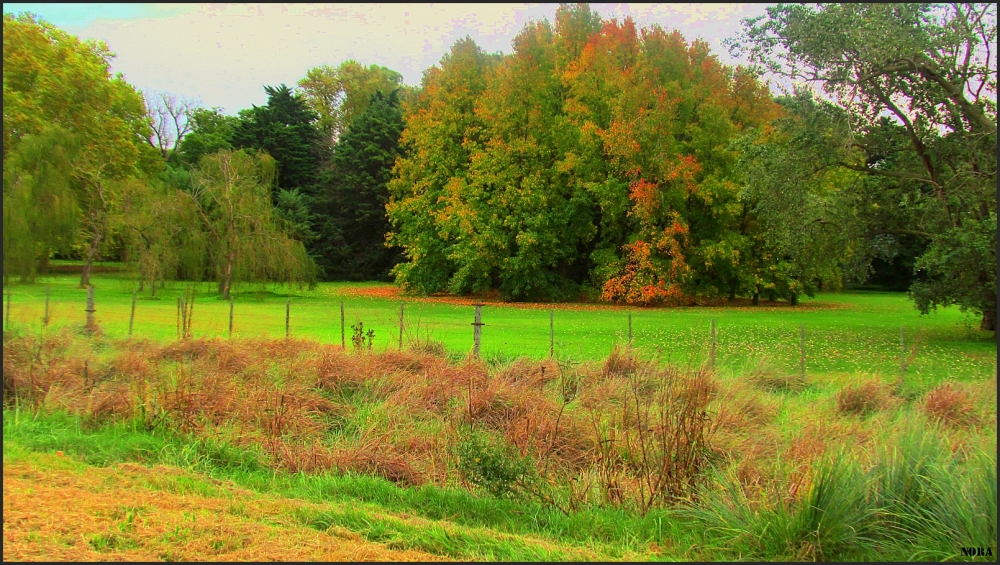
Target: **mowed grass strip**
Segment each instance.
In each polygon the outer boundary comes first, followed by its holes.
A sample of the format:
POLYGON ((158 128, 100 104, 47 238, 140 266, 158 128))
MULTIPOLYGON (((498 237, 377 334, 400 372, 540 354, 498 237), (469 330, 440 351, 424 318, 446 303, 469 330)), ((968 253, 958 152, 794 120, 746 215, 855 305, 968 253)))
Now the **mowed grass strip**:
MULTIPOLYGON (((716 365, 724 372, 739 373, 761 360, 788 374, 799 371, 800 327, 804 325, 807 374, 843 376, 860 373, 897 377, 905 360, 907 377, 935 384, 943 380, 991 378, 996 372, 996 342, 991 333, 976 331, 977 321, 955 308, 944 308, 922 317, 903 293, 849 292, 804 298, 799 307, 783 305, 644 308, 586 304, 526 304, 489 302, 483 309, 483 357, 504 360, 521 355, 541 359, 549 353, 549 308, 554 310, 555 353, 558 359, 576 361, 599 360, 628 338, 628 318, 631 313, 634 348, 671 363, 696 366, 706 361, 711 348, 710 321, 716 320, 716 365)), ((340 303, 345 303, 345 344, 351 349, 352 326, 359 323, 374 331, 374 349, 398 349, 400 302, 404 303, 404 349, 435 341, 456 357, 471 351, 473 310, 467 298, 402 296, 394 285, 379 283, 322 283, 312 290, 293 287, 272 287, 268 292, 247 291, 235 293, 233 337, 284 337, 286 304, 290 305, 290 336, 337 344, 341 342, 340 303)), ((50 295, 50 327, 83 326, 86 290, 76 288, 78 276, 63 274, 43 278, 39 284, 4 287, 11 299, 11 326, 40 330, 48 288, 50 295)), ((108 337, 126 337, 135 282, 120 273, 95 274, 97 322, 108 337)), ((169 340, 177 338, 177 298, 188 285, 170 282, 153 300, 147 293, 138 297, 132 335, 138 338, 169 340)), ((197 283, 192 326, 194 337, 228 336, 229 302, 218 300, 213 283, 197 283)))
POLYGON ((317 503, 255 492, 171 466, 125 463, 96 468, 61 453, 20 453, 4 464, 4 557, 20 560, 196 560, 423 561, 444 559, 522 561, 578 561, 607 560, 610 556, 537 538, 502 533, 483 528, 470 528, 405 514, 395 515, 371 504, 344 502, 317 503))
POLYGON ((359 535, 323 531, 303 526, 292 516, 307 503, 258 494, 196 476, 177 468, 124 464, 103 468, 89 466, 70 456, 33 453, 8 463, 6 453, 3 471, 4 560, 59 561, 156 560, 179 561, 203 560, 248 561, 426 561, 442 559, 439 555, 367 541, 359 535))
POLYGON ((351 473, 326 473, 316 474, 277 472, 265 466, 258 451, 172 433, 167 430, 147 430, 133 421, 97 425, 63 413, 34 413, 17 409, 4 411, 4 465, 41 460, 70 469, 138 468, 162 470, 142 475, 143 487, 180 495, 232 498, 234 507, 245 508, 241 497, 263 495, 289 502, 287 521, 314 529, 385 544, 388 548, 408 548, 463 560, 562 560, 665 559, 664 547, 680 553, 695 543, 685 525, 673 520, 662 510, 641 517, 618 509, 582 511, 569 516, 536 503, 478 496, 463 489, 431 486, 401 487, 381 477, 351 473))

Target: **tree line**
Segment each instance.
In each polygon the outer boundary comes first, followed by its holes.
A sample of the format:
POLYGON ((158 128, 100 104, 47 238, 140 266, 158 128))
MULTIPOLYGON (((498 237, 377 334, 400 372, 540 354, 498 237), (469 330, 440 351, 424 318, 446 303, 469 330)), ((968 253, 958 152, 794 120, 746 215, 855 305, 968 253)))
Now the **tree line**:
POLYGON ((751 63, 744 67, 724 66, 701 39, 690 42, 675 31, 601 17, 585 4, 559 5, 554 22, 532 21, 514 38, 510 55, 486 53, 469 38, 457 41, 415 88, 390 69, 351 62, 310 69, 295 87, 265 86, 268 102, 229 116, 167 93, 140 93, 107 70, 111 55, 104 44, 80 40, 30 16, 4 14, 4 275, 30 280, 50 257, 80 257, 88 265, 98 256, 130 263, 149 292, 168 279, 215 280, 223 297, 239 282, 394 279, 409 291, 466 294, 496 289, 508 300, 599 300, 635 304, 682 304, 709 299, 790 300, 870 277, 873 267, 906 257, 910 293, 922 312, 951 303, 983 315, 983 329, 996 329, 996 128, 995 5, 926 5, 922 4, 775 6, 728 41, 730 51, 751 63), (764 74, 797 82, 793 93, 775 96, 761 78, 764 74))

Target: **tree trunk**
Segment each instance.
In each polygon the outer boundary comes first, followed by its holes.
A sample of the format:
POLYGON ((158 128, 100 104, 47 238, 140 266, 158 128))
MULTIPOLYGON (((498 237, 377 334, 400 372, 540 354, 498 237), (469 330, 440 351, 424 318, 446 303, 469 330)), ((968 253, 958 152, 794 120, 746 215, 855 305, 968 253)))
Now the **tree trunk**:
POLYGON ((79 287, 82 288, 87 288, 90 284, 90 278, 91 266, 97 252, 101 237, 100 235, 95 235, 92 240, 87 252, 84 266, 83 266, 81 279, 79 287))
POLYGON ((790 295, 789 301, 789 305, 792 306, 797 306, 798 302, 798 296, 795 292, 790 295))
POLYGON ((752 297, 752 305, 755 306, 759 305, 759 299, 760 295, 759 291, 755 291, 752 297))
POLYGON ((983 313, 981 323, 980 330, 996 332, 997 314, 996 307, 984 310, 983 313))
POLYGON ((231 254, 228 259, 226 266, 219 283, 219 292, 223 300, 228 300, 230 296, 230 291, 232 283, 233 255, 231 254))
POLYGON ((733 283, 730 288, 729 293, 728 300, 730 303, 735 302, 737 290, 738 290, 738 283, 733 283))

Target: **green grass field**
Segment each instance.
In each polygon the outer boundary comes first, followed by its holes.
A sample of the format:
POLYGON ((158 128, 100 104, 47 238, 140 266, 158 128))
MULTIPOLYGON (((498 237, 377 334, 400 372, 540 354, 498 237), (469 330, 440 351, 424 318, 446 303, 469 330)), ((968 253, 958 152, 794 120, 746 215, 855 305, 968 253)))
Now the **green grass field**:
POLYGON ((397 353, 399 298, 393 286, 382 284, 323 284, 312 290, 284 289, 236 294, 233 340, 226 339, 229 304, 214 298, 210 284, 198 285, 193 327, 195 338, 176 342, 178 284, 137 301, 133 340, 126 339, 134 282, 109 272, 94 277, 99 334, 82 333, 86 292, 75 287, 79 276, 67 273, 4 289, 11 299, 9 331, 4 331, 4 549, 18 560, 407 560, 876 560, 985 560, 963 552, 996 539, 996 342, 953 308, 921 317, 903 294, 863 292, 821 295, 798 306, 629 308, 584 304, 554 304, 557 362, 523 360, 548 356, 549 304, 489 304, 483 308, 483 360, 463 359, 471 347, 473 307, 440 298, 404 297, 407 325, 447 347, 447 358, 413 350, 397 353), (699 445, 696 473, 674 481, 678 498, 643 507, 645 481, 672 479, 656 465, 682 460, 689 445, 699 445), (349 325, 361 320, 377 334, 374 354, 339 351, 341 300, 349 325), (712 319, 716 321, 718 371, 705 370, 712 319), (798 379, 799 327, 806 328, 807 377, 798 379), (640 360, 613 346, 626 341, 629 313, 640 360), (907 378, 899 379, 900 327, 906 332, 907 378), (283 340, 286 300, 291 304, 291 335, 309 340, 283 340), (693 440, 664 443, 682 430, 704 430, 693 440), (42 329, 47 294, 53 323, 42 329))
MULTIPOLYGON (((555 357, 578 361, 604 358, 616 343, 626 343, 630 313, 634 347, 645 354, 683 365, 701 363, 709 356, 711 320, 716 321, 717 363, 722 372, 739 372, 762 360, 780 371, 799 371, 799 326, 805 326, 806 369, 809 374, 843 376, 861 373, 896 377, 900 370, 900 329, 904 331, 908 377, 928 385, 947 379, 990 378, 996 371, 996 341, 991 333, 977 331, 978 321, 952 307, 921 316, 904 294, 865 291, 818 295, 793 308, 784 304, 736 307, 641 308, 578 304, 554 304, 555 357)), ((290 334, 333 344, 341 341, 340 304, 344 303, 347 347, 351 347, 351 326, 359 321, 375 331, 375 349, 398 348, 400 301, 406 302, 404 345, 418 339, 441 342, 452 355, 463 355, 472 349, 473 306, 396 296, 392 285, 373 283, 322 283, 312 290, 277 286, 265 292, 246 291, 234 293, 234 336, 284 336, 286 301, 290 303, 290 334)), ((549 304, 490 304, 483 307, 482 356, 544 358, 549 352, 549 304)), ((4 286, 5 304, 10 293, 10 324, 38 331, 49 291, 51 327, 84 324, 86 291, 77 287, 78 274, 62 274, 42 278, 38 284, 4 286)), ((108 337, 126 337, 135 281, 123 275, 105 273, 94 276, 97 323, 108 337)), ((156 299, 140 295, 136 306, 133 336, 169 341, 177 337, 177 298, 187 285, 177 282, 157 291, 156 299)), ((227 336, 229 304, 217 298, 212 283, 197 284, 192 327, 195 337, 227 336)))

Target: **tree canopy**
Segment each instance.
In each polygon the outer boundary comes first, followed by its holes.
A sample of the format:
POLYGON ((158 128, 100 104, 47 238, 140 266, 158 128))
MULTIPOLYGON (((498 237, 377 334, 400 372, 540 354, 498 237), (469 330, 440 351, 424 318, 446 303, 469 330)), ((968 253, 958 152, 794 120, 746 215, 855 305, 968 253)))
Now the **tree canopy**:
POLYGON ((271 191, 276 179, 277 165, 274 159, 265 154, 256 154, 242 150, 223 150, 203 158, 192 179, 193 188, 189 194, 207 235, 211 272, 218 283, 220 296, 227 300, 235 282, 260 283, 270 281, 301 282, 314 280, 313 266, 301 242, 288 236, 289 226, 277 213, 271 202, 271 191))
POLYGON ((805 140, 815 155, 823 157, 807 166, 862 173, 869 179, 845 186, 840 198, 862 203, 854 217, 864 227, 854 245, 874 248, 895 246, 899 235, 918 236, 927 240, 926 251, 916 261, 917 278, 910 289, 918 307, 925 312, 939 305, 955 304, 982 314, 982 329, 996 330, 996 4, 825 4, 817 6, 781 5, 768 8, 767 15, 747 22, 743 33, 732 41, 732 51, 779 75, 816 84, 840 111, 835 119, 836 135, 805 140))
POLYGON ((321 265, 328 277, 353 280, 385 279, 394 265, 399 262, 398 252, 385 246, 385 235, 390 229, 385 213, 385 206, 389 196, 387 188, 396 159, 402 154, 399 139, 404 126, 397 90, 387 93, 375 91, 367 108, 355 118, 350 127, 340 138, 333 152, 331 167, 319 212, 325 220, 321 233, 323 241, 319 251, 321 265))
POLYGON ((372 97, 376 92, 389 93, 403 87, 401 74, 388 68, 377 65, 365 66, 352 59, 345 61, 336 67, 325 65, 309 69, 304 77, 298 81, 298 87, 309 107, 318 115, 317 126, 330 142, 336 142, 347 130, 358 116, 366 110, 372 97))
POLYGON ((497 288, 511 299, 567 299, 588 291, 607 300, 646 304, 689 300, 698 296, 731 295, 745 290, 746 251, 753 226, 739 200, 739 178, 730 144, 744 129, 764 126, 781 111, 763 85, 747 74, 721 65, 703 42, 688 43, 676 32, 670 33, 657 26, 639 30, 630 19, 604 21, 587 6, 560 6, 554 27, 546 22, 531 23, 514 39, 514 53, 501 59, 486 56, 469 38, 456 44, 439 67, 426 72, 420 94, 409 107, 403 139, 409 154, 398 162, 388 212, 396 229, 390 239, 403 248, 408 261, 395 270, 403 285, 426 292, 444 290, 459 293, 497 288))
POLYGON ((515 36, 510 54, 486 53, 469 37, 458 40, 413 88, 394 70, 353 60, 310 68, 295 86, 264 86, 268 104, 240 110, 235 117, 166 92, 142 95, 108 67, 113 55, 102 42, 82 41, 33 16, 4 14, 4 276, 30 281, 55 252, 86 260, 81 284, 88 284, 89 264, 102 255, 125 261, 151 293, 167 279, 215 280, 223 297, 238 283, 393 278, 409 292, 466 294, 496 290, 509 300, 597 300, 633 304, 688 304, 721 299, 788 300, 865 281, 877 265, 879 281, 906 286, 922 313, 950 304, 982 315, 982 329, 996 328, 996 7, 992 4, 831 4, 770 6, 727 43, 750 66, 724 66, 702 40, 689 41, 675 30, 602 16, 585 4, 559 5, 553 21, 531 21, 515 36), (794 87, 776 96, 763 75, 794 87))
MULTIPOLYGON (((163 167, 157 151, 147 145, 151 127, 142 96, 119 75, 110 75, 109 63, 113 55, 102 42, 84 41, 26 13, 16 16, 5 12, 3 19, 4 57, 3 74, 3 151, 5 175, 5 215, 27 218, 37 213, 19 207, 45 205, 24 196, 31 193, 50 200, 58 191, 53 183, 67 183, 82 214, 77 238, 86 248, 86 264, 81 284, 88 284, 89 266, 108 236, 108 206, 117 197, 108 185, 115 180, 155 173, 163 167), (30 156, 37 148, 22 153, 19 164, 7 165, 8 156, 19 152, 20 144, 32 136, 40 136, 35 142, 62 144, 52 137, 58 130, 74 137, 75 154, 68 163, 57 156, 52 165, 57 168, 68 166, 62 173, 40 180, 39 162, 30 156), (18 180, 7 181, 7 171, 19 170, 18 180), (26 175, 35 175, 35 180, 28 183, 26 175)), ((50 229, 24 231, 21 235, 34 241, 14 244, 20 250, 35 249, 36 261, 46 261, 54 243, 50 229)), ((32 262, 16 252, 21 276, 33 274, 32 262)), ((73 206, 68 204, 55 213, 67 221, 73 206)), ((69 195, 60 187, 58 194, 69 195)), ((58 225, 66 227, 67 222, 59 221, 58 225)))

